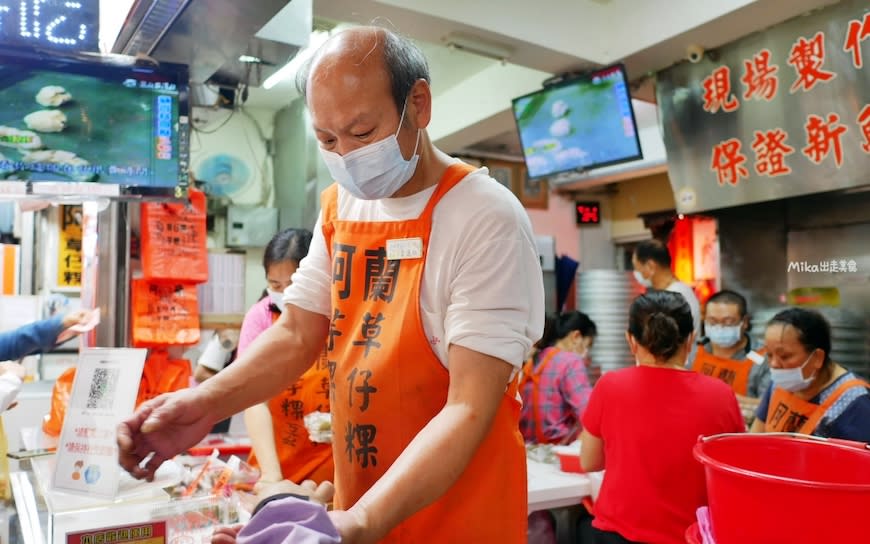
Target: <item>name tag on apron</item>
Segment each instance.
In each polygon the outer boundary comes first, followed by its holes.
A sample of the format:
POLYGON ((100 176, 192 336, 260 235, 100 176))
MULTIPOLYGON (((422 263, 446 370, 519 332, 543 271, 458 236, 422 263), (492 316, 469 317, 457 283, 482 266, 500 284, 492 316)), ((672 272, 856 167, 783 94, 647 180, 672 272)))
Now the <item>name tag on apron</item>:
POLYGON ((423 247, 422 238, 415 238, 397 239, 387 240, 386 245, 386 254, 387 260, 418 259, 423 257, 423 247))

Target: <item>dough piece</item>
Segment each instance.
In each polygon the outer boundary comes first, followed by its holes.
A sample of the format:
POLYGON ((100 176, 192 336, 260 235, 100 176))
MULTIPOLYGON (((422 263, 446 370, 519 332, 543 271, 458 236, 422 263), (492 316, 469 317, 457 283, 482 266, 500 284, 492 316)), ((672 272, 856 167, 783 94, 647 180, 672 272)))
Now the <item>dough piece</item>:
POLYGON ((62 112, 58 110, 40 110, 25 116, 24 121, 29 129, 35 130, 41 132, 54 133, 63 131, 67 124, 67 116, 62 112))
POLYGON ((5 126, 0 126, 0 146, 11 147, 24 150, 32 150, 41 149, 43 146, 40 136, 34 132, 27 130, 21 130, 13 127, 5 126))
POLYGON ((68 93, 64 87, 58 86, 46 86, 41 89, 36 96, 36 100, 40 105, 48 107, 58 107, 72 100, 72 96, 68 93))

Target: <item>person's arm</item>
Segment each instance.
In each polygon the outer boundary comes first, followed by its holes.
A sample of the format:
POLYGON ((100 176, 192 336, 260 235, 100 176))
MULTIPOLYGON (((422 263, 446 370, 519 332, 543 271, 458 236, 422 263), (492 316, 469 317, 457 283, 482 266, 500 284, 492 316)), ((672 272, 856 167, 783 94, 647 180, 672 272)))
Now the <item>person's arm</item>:
POLYGON ((581 358, 572 356, 565 373, 560 380, 559 386, 561 395, 571 408, 578 424, 581 420, 584 412, 588 404, 592 389, 590 385, 585 366, 581 358))
POLYGON ((584 429, 581 434, 581 448, 580 452, 581 466, 584 472, 595 472, 605 469, 604 444, 602 439, 592 434, 587 430, 584 429))
POLYGON ((765 426, 768 413, 769 405, 772 392, 772 386, 769 386, 760 400, 755 419, 752 423, 750 428, 750 432, 755 433, 760 433, 765 431, 765 426))
POLYGON ((360 499, 348 512, 338 512, 333 518, 340 526, 349 514, 359 526, 365 542, 377 542, 401 522, 442 496, 459 478, 489 431, 505 392, 505 388, 514 369, 509 363, 454 344, 449 347, 450 383, 446 404, 438 414, 422 429, 388 470, 360 499))
POLYGON ((11 331, 0 333, 0 361, 15 360, 39 352, 51 350, 54 346, 59 335, 64 330, 64 317, 59 315, 48 319, 28 324, 11 331))
POLYGON ((23 366, 17 363, 11 362, 2 362, 0 365, 0 412, 7 410, 14 402, 21 388, 25 374, 25 370, 23 366))
POLYGON ((244 419, 247 432, 251 440, 252 450, 260 467, 261 476, 259 482, 270 483, 278 482, 284 479, 275 441, 272 417, 267 404, 261 403, 246 409, 244 413, 244 419))

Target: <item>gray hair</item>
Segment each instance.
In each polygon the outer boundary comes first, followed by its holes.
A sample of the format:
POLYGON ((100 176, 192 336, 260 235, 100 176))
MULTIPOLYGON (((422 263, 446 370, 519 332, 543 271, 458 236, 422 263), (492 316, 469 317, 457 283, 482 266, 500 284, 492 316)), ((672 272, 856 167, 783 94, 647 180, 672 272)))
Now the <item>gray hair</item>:
MULTIPOLYGON (((403 110, 407 97, 415 83, 421 79, 431 84, 429 68, 425 56, 418 46, 410 39, 388 29, 378 27, 384 37, 383 52, 384 63, 391 80, 391 91, 398 114, 403 110)), ((307 101, 307 86, 312 65, 319 55, 319 51, 307 61, 299 71, 296 78, 297 89, 303 99, 307 101)))

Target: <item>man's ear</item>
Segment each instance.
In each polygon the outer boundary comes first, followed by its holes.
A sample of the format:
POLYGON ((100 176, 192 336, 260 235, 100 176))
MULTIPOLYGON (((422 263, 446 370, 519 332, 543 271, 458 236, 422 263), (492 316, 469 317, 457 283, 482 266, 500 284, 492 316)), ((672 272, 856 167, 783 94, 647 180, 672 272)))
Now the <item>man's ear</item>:
POLYGON ((418 129, 425 129, 431 121, 431 116, 432 100, 431 89, 428 82, 423 79, 418 79, 412 87, 408 99, 409 115, 414 121, 418 129))

